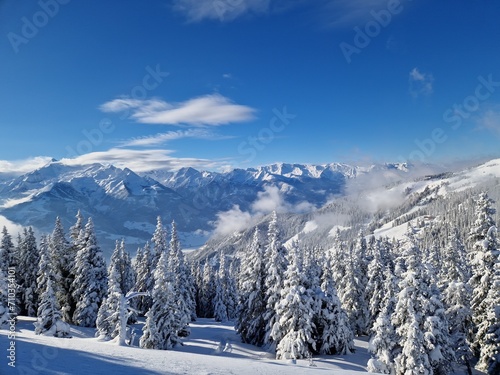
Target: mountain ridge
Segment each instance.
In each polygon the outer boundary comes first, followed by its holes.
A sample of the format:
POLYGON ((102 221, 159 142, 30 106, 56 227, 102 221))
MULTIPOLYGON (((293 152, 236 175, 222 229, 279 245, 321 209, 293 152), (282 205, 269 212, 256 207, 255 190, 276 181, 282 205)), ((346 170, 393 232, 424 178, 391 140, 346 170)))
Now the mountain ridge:
POLYGON ((59 161, 52 161, 42 167, 10 179, 0 181, 0 214, 15 223, 25 226, 30 225, 43 232, 50 233, 56 216, 60 217, 66 229, 74 223, 74 217, 79 209, 86 216, 92 216, 108 254, 112 249, 115 240, 123 238, 132 245, 142 246, 151 236, 157 216, 161 216, 165 225, 174 219, 177 223, 184 247, 198 247, 206 241, 220 220, 220 214, 235 209, 252 214, 257 200, 266 200, 267 207, 278 203, 287 208, 296 207, 320 208, 336 197, 341 197, 362 190, 379 179, 384 187, 414 178, 415 166, 403 163, 374 164, 367 166, 354 166, 342 163, 314 164, 280 163, 245 169, 235 169, 224 172, 202 171, 188 167, 174 171, 156 170, 138 173, 128 168, 119 168, 109 164, 69 165, 59 161))

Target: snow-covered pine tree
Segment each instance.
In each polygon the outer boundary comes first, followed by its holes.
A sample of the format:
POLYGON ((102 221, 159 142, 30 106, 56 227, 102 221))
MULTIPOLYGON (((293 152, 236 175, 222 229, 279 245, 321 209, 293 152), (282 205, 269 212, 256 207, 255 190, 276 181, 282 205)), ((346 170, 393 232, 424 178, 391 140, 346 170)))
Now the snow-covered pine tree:
POLYGON ((319 299, 320 301, 319 311, 315 311, 316 341, 316 348, 320 354, 325 354, 330 355, 335 354, 340 355, 354 353, 354 335, 350 326, 347 315, 342 308, 341 303, 337 295, 331 264, 331 257, 328 253, 325 257, 321 278, 321 287, 319 299))
MULTIPOLYGON (((152 262, 152 257, 149 242, 147 242, 143 249, 138 249, 136 260, 134 265, 136 276, 136 282, 133 289, 138 292, 152 292, 154 285, 152 262)), ((152 300, 150 296, 142 296, 137 298, 137 308, 143 315, 148 311, 152 304, 152 300)))
POLYGON ((106 265, 100 248, 97 243, 93 221, 89 218, 84 230, 80 231, 81 234, 78 240, 79 248, 76 257, 73 272, 75 279, 72 285, 72 295, 76 303, 76 308, 71 320, 77 325, 87 327, 95 327, 98 310, 106 293, 107 283, 107 274, 106 265))
POLYGON ((455 352, 456 360, 470 368, 469 362, 472 357, 472 353, 469 342, 467 337, 472 330, 472 312, 470 307, 471 297, 471 288, 467 282, 470 277, 466 258, 465 249, 459 238, 457 229, 453 227, 448 237, 448 242, 443 253, 443 262, 440 272, 439 279, 439 284, 443 290, 442 294, 445 307, 445 314, 448 321, 452 350, 455 352))
POLYGON ((177 232, 175 220, 171 225, 171 236, 168 263, 168 271, 172 276, 172 283, 175 296, 175 300, 177 304, 176 313, 177 315, 176 320, 178 325, 177 329, 177 333, 181 335, 185 335, 189 332, 187 328, 193 313, 193 308, 195 311, 194 299, 192 285, 192 281, 189 270, 186 266, 184 255, 181 250, 180 243, 177 232))
POLYGON ((396 335, 395 328, 391 321, 391 317, 394 312, 396 303, 397 281, 389 266, 384 269, 384 274, 383 293, 384 297, 382 301, 382 310, 377 316, 372 329, 373 334, 369 343, 369 350, 373 356, 368 362, 367 367, 368 371, 374 373, 395 374, 394 363, 394 359, 397 354, 398 337, 396 335))
POLYGON ((242 338, 243 342, 259 346, 263 345, 266 324, 264 318, 264 314, 266 310, 266 305, 264 284, 265 280, 265 269, 263 248, 260 242, 259 230, 256 226, 250 246, 240 255, 241 261, 239 280, 239 302, 237 316, 236 329, 242 338))
POLYGON ((50 253, 49 246, 50 239, 49 236, 43 235, 40 237, 39 254, 40 260, 39 260, 37 276, 37 295, 40 296, 46 291, 47 287, 48 277, 52 278, 52 285, 54 284, 55 276, 54 269, 50 253))
POLYGON ((54 290, 56 294, 57 301, 61 309, 63 320, 68 323, 72 323, 73 315, 76 308, 76 302, 73 298, 71 291, 71 286, 75 278, 73 270, 75 264, 76 254, 79 248, 78 238, 82 229, 84 229, 83 217, 80 211, 78 211, 76 217, 75 225, 70 228, 71 241, 67 240, 60 218, 57 217, 50 239, 49 245, 55 277, 54 286, 54 290))
POLYGON ((199 260, 195 262, 191 262, 190 265, 194 289, 195 302, 196 306, 196 316, 201 316, 201 309, 203 289, 203 268, 199 260))
POLYGON ((68 324, 62 321, 62 314, 58 305, 55 293, 52 286, 56 277, 53 271, 53 268, 49 245, 50 240, 48 236, 42 236, 40 242, 39 251, 40 255, 40 259, 38 267, 37 278, 38 295, 40 296, 40 302, 37 311, 37 320, 34 324, 36 334, 42 334, 51 335, 57 337, 69 337, 70 333, 70 328, 68 324))
POLYGON ((160 257, 164 252, 168 252, 167 235, 165 227, 163 225, 161 217, 157 215, 157 222, 156 226, 155 231, 151 240, 153 246, 151 254, 152 254, 152 259, 151 263, 153 268, 151 269, 155 269, 158 261, 160 257))
MULTIPOLYGON (((8 303, 8 288, 7 273, 4 267, 0 265, 0 327, 7 322, 10 316, 9 312, 8 303)), ((0 249, 0 255, 3 250, 4 249, 0 249)))
POLYGON ((487 232, 483 240, 477 242, 474 246, 473 272, 469 283, 472 288, 472 296, 471 307, 473 314, 473 322, 475 326, 473 333, 472 351, 478 357, 485 342, 485 336, 488 328, 483 325, 487 319, 490 307, 487 302, 487 295, 493 284, 494 267, 499 255, 500 244, 497 238, 497 231, 495 226, 492 226, 487 232))
POLYGON ((70 228, 70 237, 73 243, 73 244, 77 244, 80 236, 80 232, 85 229, 84 226, 84 218, 80 210, 79 209, 76 215, 76 221, 74 225, 70 228))
POLYGON ((450 232, 448 236, 447 243, 443 251, 442 261, 441 266, 437 268, 439 271, 439 280, 438 285, 443 290, 451 281, 467 283, 470 278, 470 266, 468 263, 465 247, 461 240, 457 228, 449 228, 450 232))
POLYGON ((486 333, 484 336, 484 341, 481 346, 481 351, 477 368, 485 371, 489 374, 500 374, 500 256, 497 256, 496 263, 495 261, 493 279, 491 287, 484 302, 487 307, 487 311, 486 320, 479 326, 479 333, 485 329, 486 329, 486 333))
POLYGON ((160 256, 154 274, 154 286, 152 295, 153 305, 146 314, 147 319, 143 328, 143 334, 140 340, 140 347, 150 349, 159 349, 164 350, 172 348, 181 342, 177 334, 179 324, 176 320, 176 307, 173 280, 174 276, 169 273, 168 268, 168 258, 167 251, 164 250, 160 256))
POLYGON ((8 231, 5 225, 2 230, 2 239, 0 243, 0 263, 5 265, 4 271, 6 271, 8 267, 16 267, 18 262, 16 251, 13 243, 12 238, 8 231))
POLYGON ((411 374, 426 374, 430 375, 432 370, 429 355, 424 344, 424 336, 423 327, 425 316, 425 299, 424 294, 429 294, 424 288, 422 281, 424 276, 424 272, 419 254, 420 251, 412 237, 404 250, 403 256, 406 259, 405 270, 401 275, 402 279, 399 283, 399 287, 400 291, 397 296, 397 302, 391 320, 395 327, 398 338, 398 354, 394 356, 394 367, 396 375, 411 374))
POLYGON ((452 369, 452 365, 456 360, 454 352, 452 349, 453 344, 451 339, 448 320, 446 316, 441 294, 437 286, 430 279, 424 280, 428 286, 430 293, 428 297, 426 309, 427 309, 423 328, 424 330, 425 347, 429 354, 430 363, 434 374, 449 374, 452 369))
MULTIPOLYGON (((8 297, 8 283, 7 276, 9 264, 9 251, 8 247, 3 247, 3 238, 0 244, 0 327, 9 320, 8 297)), ((9 235, 5 227, 3 236, 9 235)))
POLYGON ((49 274, 47 275, 45 291, 41 294, 40 303, 37 312, 37 319, 34 324, 35 328, 35 334, 41 334, 59 337, 70 337, 70 325, 62 320, 62 315, 57 304, 55 293, 52 287, 53 274, 49 274))
POLYGON ((24 270, 20 272, 15 273, 19 278, 19 287, 21 294, 22 312, 30 316, 36 316, 38 305, 37 282, 36 284, 39 259, 40 259, 36 240, 33 229, 30 226, 28 229, 24 228, 23 236, 19 245, 19 269, 24 270))
MULTIPOLYGON (((5 276, 5 287, 2 293, 4 294, 5 302, 7 305, 8 293, 7 295, 8 275, 8 271, 9 267, 13 267, 14 269, 18 269, 19 259, 19 246, 15 246, 13 242, 12 243, 12 238, 5 225, 2 230, 2 239, 0 243, 0 268, 4 270, 5 276)), ((21 305, 20 293, 17 292, 15 298, 16 302, 14 307, 9 310, 5 310, 4 314, 13 313, 19 314, 21 305)), ((15 283, 19 283, 19 277, 16 277, 15 283)), ((19 237, 19 243, 21 240, 19 235, 19 237)))
POLYGON ((265 282, 266 298, 266 310, 264 317, 266 324, 266 332, 264 338, 264 345, 271 346, 277 344, 271 336, 272 329, 279 318, 277 312, 277 308, 281 299, 281 295, 284 279, 284 274, 288 265, 286 257, 287 252, 281 240, 278 228, 277 219, 277 214, 273 210, 268 228, 267 239, 267 245, 265 251, 265 261, 267 265, 265 282))
POLYGON ((225 264, 225 255, 221 252, 219 252, 219 259, 220 265, 219 272, 215 276, 215 295, 213 301, 214 319, 219 322, 224 322, 228 320, 227 309, 225 302, 225 292, 224 288, 223 283, 225 264))
POLYGON ((119 335, 121 323, 120 308, 121 300, 124 293, 121 286, 123 279, 122 269, 123 256, 122 247, 119 241, 116 241, 116 245, 110 260, 110 265, 108 270, 107 293, 98 311, 96 322, 96 336, 103 340, 111 340, 119 335))
POLYGON ((384 298, 385 291, 384 290, 384 275, 385 266, 383 262, 381 250, 381 242, 378 238, 372 246, 372 258, 368 266, 367 275, 368 279, 366 287, 366 294, 369 298, 368 304, 369 314, 368 328, 371 330, 376 319, 382 310, 382 302, 384 298))
POLYGON ((346 246, 345 242, 342 240, 340 230, 337 228, 334 234, 333 239, 333 247, 329 250, 331 258, 331 262, 334 280, 337 286, 337 291, 340 295, 340 291, 339 289, 341 280, 346 273, 345 265, 344 261, 347 253, 346 246))
POLYGON ((276 359, 296 359, 307 358, 312 355, 312 351, 316 350, 316 343, 313 337, 315 328, 313 320, 314 312, 312 308, 313 301, 311 291, 305 288, 306 281, 303 268, 302 255, 298 248, 298 244, 294 243, 288 254, 288 265, 284 275, 284 281, 279 302, 276 305, 276 321, 271 332, 271 338, 276 344, 276 359))
POLYGON ((357 336, 367 334, 369 321, 369 312, 366 300, 366 286, 365 281, 366 275, 363 275, 359 266, 360 262, 359 254, 351 247, 348 253, 345 254, 344 265, 345 273, 338 283, 339 295, 342 305, 348 316, 352 329, 357 336))
POLYGON ((215 274, 213 266, 210 264, 210 260, 207 259, 203 267, 203 275, 201 292, 200 299, 200 305, 198 311, 198 316, 206 318, 213 318, 214 314, 213 303, 215 295, 215 274))
POLYGON ((129 253, 126 251, 124 239, 122 239, 119 245, 120 254, 119 271, 121 275, 120 282, 120 288, 123 294, 125 295, 132 290, 135 284, 136 279, 136 275, 134 270, 132 266, 132 262, 129 253))
POLYGON ((450 348, 448 325, 444 315, 444 310, 437 287, 431 284, 428 274, 422 264, 418 245, 413 235, 409 232, 403 255, 406 260, 406 270, 402 275, 402 279, 399 283, 399 290, 395 310, 391 318, 393 324, 395 325, 399 343, 399 352, 394 358, 396 375, 405 374, 409 371, 425 374, 444 374, 449 373, 451 363, 454 358, 450 348))
POLYGON ((236 318, 237 314, 238 294, 236 285, 237 281, 236 279, 239 272, 238 271, 237 261, 232 258, 227 271, 229 273, 224 286, 226 291, 226 303, 228 314, 228 319, 233 320, 236 318))

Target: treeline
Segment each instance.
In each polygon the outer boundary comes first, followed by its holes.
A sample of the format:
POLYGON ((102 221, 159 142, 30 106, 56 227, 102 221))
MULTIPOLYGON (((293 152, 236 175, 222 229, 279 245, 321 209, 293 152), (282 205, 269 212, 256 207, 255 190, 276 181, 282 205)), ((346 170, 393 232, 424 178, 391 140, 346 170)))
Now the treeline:
MULTIPOLYGON (((276 217, 272 216, 267 233, 262 235, 256 228, 252 241, 237 252, 231 264, 228 281, 225 270, 217 269, 218 263, 225 264, 224 255, 220 254, 193 269, 199 312, 220 320, 232 317, 233 305, 237 300, 236 327, 244 341, 275 351, 278 358, 306 358, 318 353, 333 354, 349 353, 353 348, 352 335, 370 335, 370 351, 373 355, 367 365, 370 372, 401 374, 414 371, 424 374, 448 374, 458 365, 484 370, 491 374, 500 373, 500 247, 497 236, 494 203, 485 192, 475 196, 453 197, 447 201, 436 199, 429 208, 431 215, 413 221, 403 239, 377 238, 360 233, 354 238, 351 230, 337 231, 332 246, 326 249, 311 246, 310 238, 306 245, 300 241, 289 241, 285 247, 276 228, 276 217), (228 292, 220 291, 214 275, 226 281, 221 285, 230 285, 228 292), (226 304, 218 302, 220 312, 211 301, 220 301, 220 293, 226 304), (235 297, 233 283, 237 285, 235 297)), ((418 197, 428 199, 428 191, 418 197)))
MULTIPOLYGON (((233 256, 220 252, 201 263, 187 263, 180 247, 174 222, 168 235, 159 217, 151 242, 138 250, 133 261, 127 252, 123 241, 118 242, 107 268, 97 243, 91 218, 85 226, 80 213, 67 238, 58 219, 52 234, 42 237, 38 246, 31 228, 19 236, 16 247, 4 227, 0 251, 0 283, 5 280, 7 267, 15 267, 18 287, 17 313, 38 317, 36 332, 65 336, 69 333, 65 323, 97 327, 97 334, 103 339, 113 339, 118 335, 124 318, 131 322, 138 314, 147 317, 139 345, 144 348, 169 349, 180 343, 182 337, 189 334, 189 322, 199 317, 214 318, 218 321, 233 320, 242 340, 274 352, 277 358, 301 359, 318 354, 348 354, 354 350, 353 336, 369 335, 372 356, 367 365, 369 371, 390 374, 448 374, 458 364, 500 374, 500 263, 494 204, 485 192, 461 201, 456 209, 449 203, 433 203, 429 209, 433 225, 421 220, 408 227, 405 238, 399 240, 367 236, 360 232, 354 238, 351 231, 337 231, 329 248, 323 248, 291 239, 286 242, 278 228, 278 217, 274 212, 265 231, 256 229, 250 243, 233 256), (130 312, 124 316, 123 298, 130 290, 149 294, 130 300, 130 312), (437 204, 448 210, 437 211, 437 204)), ((0 306, 7 307, 5 289, 1 288, 0 306)))

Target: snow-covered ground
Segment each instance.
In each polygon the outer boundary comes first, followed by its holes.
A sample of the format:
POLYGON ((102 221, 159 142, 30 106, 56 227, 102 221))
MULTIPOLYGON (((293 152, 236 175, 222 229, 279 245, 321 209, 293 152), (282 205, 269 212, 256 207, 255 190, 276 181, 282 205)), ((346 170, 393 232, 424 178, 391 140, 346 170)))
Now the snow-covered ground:
POLYGON ((144 349, 137 348, 140 325, 136 326, 138 335, 135 340, 134 347, 121 347, 112 342, 101 342, 94 338, 95 329, 72 326, 72 339, 66 339, 34 335, 33 318, 19 317, 16 327, 15 350, 15 368, 9 367, 7 358, 9 346, 8 329, 0 329, 0 374, 60 375, 64 374, 77 375, 112 375, 195 374, 203 375, 234 374, 242 375, 267 374, 340 374, 345 375, 366 373, 365 366, 369 357, 366 340, 356 340, 356 353, 344 356, 327 356, 315 357, 311 367, 308 360, 298 360, 296 364, 285 361, 274 360, 273 356, 252 345, 242 344, 231 323, 217 323, 210 319, 200 319, 192 325, 192 333, 185 341, 185 346, 167 351, 144 349), (225 351, 219 349, 227 343, 233 348, 225 351))
MULTIPOLYGON (((0 332, 0 374, 49 375, 162 375, 180 374, 211 375, 233 374, 242 375, 301 375, 330 374, 345 375, 368 374, 365 367, 370 356, 367 350, 367 342, 365 338, 355 339, 356 353, 343 356, 322 356, 314 357, 312 367, 308 360, 298 360, 295 364, 288 361, 275 360, 272 355, 255 346, 242 344, 231 323, 218 323, 211 319, 200 319, 191 326, 191 335, 185 339, 183 347, 167 351, 137 348, 142 325, 135 325, 137 336, 132 346, 122 347, 113 342, 102 342, 94 337, 95 329, 71 326, 72 339, 66 339, 35 335, 33 327, 34 318, 20 317, 16 325, 15 350, 15 368, 8 365, 10 341, 8 337, 9 330, 4 327, 0 332)), ((464 369, 455 374, 466 374, 464 369)), ((474 374, 482 374, 476 370, 474 374)))

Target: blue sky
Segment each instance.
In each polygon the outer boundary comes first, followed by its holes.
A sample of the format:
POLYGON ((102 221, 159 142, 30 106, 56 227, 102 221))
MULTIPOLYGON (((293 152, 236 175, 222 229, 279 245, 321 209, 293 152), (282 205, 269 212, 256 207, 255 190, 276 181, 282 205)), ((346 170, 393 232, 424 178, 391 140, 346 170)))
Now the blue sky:
POLYGON ((0 0, 0 129, 0 170, 24 171, 46 162, 51 157, 71 163, 109 162, 141 171, 155 167, 176 168, 187 165, 203 169, 255 166, 275 162, 327 163, 332 162, 358 163, 399 161, 430 162, 485 156, 499 156, 500 116, 500 3, 492 1, 368 0, 135 0, 46 0, 30 1, 0 0))

